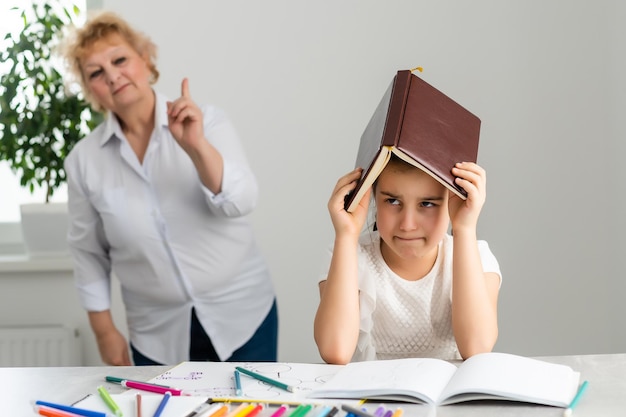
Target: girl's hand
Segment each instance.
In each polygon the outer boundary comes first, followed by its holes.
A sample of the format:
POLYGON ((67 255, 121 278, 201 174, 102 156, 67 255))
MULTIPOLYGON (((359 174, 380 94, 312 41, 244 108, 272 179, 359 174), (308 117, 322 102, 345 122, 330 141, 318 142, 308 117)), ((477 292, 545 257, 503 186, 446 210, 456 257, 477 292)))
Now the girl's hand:
POLYGON ((201 143, 206 141, 204 136, 203 125, 203 117, 202 112, 198 106, 192 101, 189 91, 188 79, 184 78, 182 82, 181 91, 181 97, 172 102, 167 102, 167 109, 169 129, 176 140, 183 149, 188 153, 192 150, 197 148, 201 143))
POLYGON ((467 192, 468 197, 465 201, 450 191, 449 208, 449 214, 452 225, 452 230, 459 230, 463 228, 476 228, 481 210, 484 204, 486 197, 486 171, 475 163, 467 162, 456 163, 451 172, 458 178, 454 181, 467 192))
POLYGON ((349 193, 355 189, 356 185, 362 174, 362 168, 357 168, 339 179, 332 193, 328 206, 329 211, 336 235, 351 235, 358 238, 367 217, 371 189, 367 191, 359 203, 357 207, 352 213, 348 212, 344 209, 345 202, 345 198, 349 193))

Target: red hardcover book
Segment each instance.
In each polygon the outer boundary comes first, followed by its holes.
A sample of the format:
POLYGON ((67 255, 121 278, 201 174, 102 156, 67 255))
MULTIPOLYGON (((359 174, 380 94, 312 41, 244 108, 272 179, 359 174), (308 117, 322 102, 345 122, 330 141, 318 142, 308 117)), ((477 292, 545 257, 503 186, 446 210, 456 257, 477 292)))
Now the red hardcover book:
POLYGON ((364 194, 374 182, 388 162, 392 153, 409 163, 423 170, 461 198, 466 199, 466 192, 455 183, 451 170, 456 162, 477 162, 480 127, 481 123, 480 119, 449 97, 408 70, 402 70, 397 72, 370 120, 361 138, 355 167, 363 167, 363 174, 356 188, 346 199, 345 207, 350 213, 357 206, 364 194))

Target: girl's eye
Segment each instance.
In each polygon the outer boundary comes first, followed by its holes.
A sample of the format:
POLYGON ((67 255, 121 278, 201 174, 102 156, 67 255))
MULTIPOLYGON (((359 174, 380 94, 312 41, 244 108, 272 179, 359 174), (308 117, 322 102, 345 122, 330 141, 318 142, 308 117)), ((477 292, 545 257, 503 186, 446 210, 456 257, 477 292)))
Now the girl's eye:
POLYGON ((426 201, 420 203, 421 207, 428 208, 432 207, 436 207, 436 204, 432 202, 426 201))
POLYGON ((396 205, 400 204, 399 200, 394 198, 388 198, 384 201, 387 203, 391 205, 396 205))
POLYGON ((118 58, 113 61, 115 65, 119 65, 125 62, 126 61, 126 57, 120 57, 118 58))

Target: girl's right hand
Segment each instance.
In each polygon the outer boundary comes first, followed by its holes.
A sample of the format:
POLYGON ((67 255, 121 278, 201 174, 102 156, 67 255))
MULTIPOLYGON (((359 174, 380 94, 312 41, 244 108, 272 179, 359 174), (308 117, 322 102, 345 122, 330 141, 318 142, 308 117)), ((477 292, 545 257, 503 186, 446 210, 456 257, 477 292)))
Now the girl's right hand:
POLYGON ((328 203, 328 208, 336 235, 350 235, 358 237, 366 220, 369 203, 371 188, 367 190, 365 194, 354 211, 350 213, 344 209, 346 196, 355 189, 356 185, 362 174, 362 168, 356 168, 356 169, 341 177, 338 181, 333 191, 330 199, 328 203))

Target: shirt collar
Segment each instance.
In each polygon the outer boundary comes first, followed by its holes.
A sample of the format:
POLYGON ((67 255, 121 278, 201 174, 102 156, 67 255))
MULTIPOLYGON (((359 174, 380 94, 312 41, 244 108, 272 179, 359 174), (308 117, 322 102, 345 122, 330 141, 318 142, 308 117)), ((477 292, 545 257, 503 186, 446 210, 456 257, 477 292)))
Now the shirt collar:
MULTIPOLYGON (((102 136, 100 145, 103 146, 107 143, 114 137, 120 138, 124 137, 119 122, 112 111, 108 111, 105 118, 104 125, 104 133, 102 136)), ((159 93, 155 93, 155 127, 158 126, 168 128, 167 105, 167 97, 159 93)))

